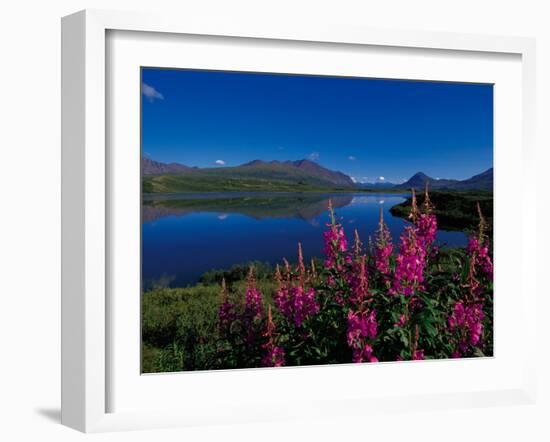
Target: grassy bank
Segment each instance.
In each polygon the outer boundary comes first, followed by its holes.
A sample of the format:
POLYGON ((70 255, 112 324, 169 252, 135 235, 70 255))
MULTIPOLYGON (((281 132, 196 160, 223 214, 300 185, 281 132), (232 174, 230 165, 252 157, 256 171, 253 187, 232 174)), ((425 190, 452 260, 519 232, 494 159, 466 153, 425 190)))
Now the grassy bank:
POLYGON ((325 183, 309 179, 302 180, 298 179, 289 180, 278 178, 266 178, 246 176, 240 177, 232 177, 209 175, 203 175, 197 173, 185 175, 175 175, 143 176, 142 181, 142 193, 147 194, 186 193, 257 192, 325 193, 340 193, 344 192, 351 193, 403 193, 405 189, 385 189, 365 188, 349 186, 329 186, 325 183))
MULTIPOLYGON (((249 266, 235 266, 227 270, 213 270, 203 275, 200 282, 195 286, 186 288, 158 288, 144 292, 142 296, 142 372, 147 373, 164 372, 213 368, 223 368, 226 362, 218 359, 217 354, 219 337, 217 328, 218 310, 220 302, 220 285, 222 277, 226 279, 232 300, 238 302, 246 288, 246 276, 249 266)), ((256 263, 258 288, 264 294, 266 301, 270 302, 276 285, 272 279, 271 267, 256 263)))

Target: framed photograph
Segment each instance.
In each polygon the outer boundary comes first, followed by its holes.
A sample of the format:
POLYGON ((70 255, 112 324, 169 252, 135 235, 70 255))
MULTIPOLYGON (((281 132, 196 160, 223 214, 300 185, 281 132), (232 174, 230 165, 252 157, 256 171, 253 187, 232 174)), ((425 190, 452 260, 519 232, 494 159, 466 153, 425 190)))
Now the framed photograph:
POLYGON ((535 332, 536 289, 531 269, 535 246, 533 188, 528 186, 534 149, 534 40, 520 38, 306 26, 301 28, 247 23, 223 23, 102 11, 85 11, 63 18, 63 47, 62 422, 85 432, 336 415, 366 415, 375 410, 483 406, 534 401, 533 337, 535 332))

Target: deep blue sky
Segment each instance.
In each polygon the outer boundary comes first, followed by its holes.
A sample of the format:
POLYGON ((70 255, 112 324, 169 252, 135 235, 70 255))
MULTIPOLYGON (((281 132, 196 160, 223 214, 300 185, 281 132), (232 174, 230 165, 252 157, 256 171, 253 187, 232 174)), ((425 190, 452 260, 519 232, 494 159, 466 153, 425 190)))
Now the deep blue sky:
POLYGON ((215 164, 238 165, 255 159, 270 160, 293 160, 309 158, 328 168, 341 171, 361 181, 375 181, 383 177, 386 181, 401 182, 420 170, 435 178, 465 179, 493 166, 493 85, 284 75, 144 68, 142 72, 142 154, 159 161, 174 162, 201 167, 222 167, 215 164))

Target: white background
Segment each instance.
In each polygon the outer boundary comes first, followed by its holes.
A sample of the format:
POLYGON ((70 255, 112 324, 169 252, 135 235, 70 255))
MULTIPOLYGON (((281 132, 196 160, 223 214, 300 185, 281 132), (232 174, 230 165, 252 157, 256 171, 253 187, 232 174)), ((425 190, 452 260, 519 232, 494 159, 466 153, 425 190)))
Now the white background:
MULTIPOLYGON (((85 436, 59 425, 60 292, 60 16, 88 7, 162 11, 165 7, 174 13, 226 16, 243 15, 252 20, 343 23, 382 27, 534 36, 538 38, 538 108, 539 134, 538 188, 544 192, 539 205, 539 288, 542 292, 539 322, 547 322, 545 313, 550 307, 542 272, 547 264, 548 236, 544 234, 543 220, 550 219, 542 200, 548 200, 548 191, 543 185, 548 179, 550 103, 549 85, 550 73, 550 12, 544 9, 545 1, 476 1, 444 2, 440 0, 344 1, 250 1, 240 0, 179 2, 130 0, 73 0, 45 2, 23 0, 3 5, 0 15, 0 122, 2 211, 0 219, 0 344, 0 440, 81 440, 88 436, 98 440, 209 440, 344 440, 348 438, 396 440, 489 440, 549 440, 550 384, 542 375, 539 381, 540 398, 537 405, 531 406, 452 411, 382 414, 359 420, 339 418, 334 420, 274 423, 152 432, 139 432, 85 436)), ((540 326, 539 373, 550 372, 550 334, 547 326, 540 326)))

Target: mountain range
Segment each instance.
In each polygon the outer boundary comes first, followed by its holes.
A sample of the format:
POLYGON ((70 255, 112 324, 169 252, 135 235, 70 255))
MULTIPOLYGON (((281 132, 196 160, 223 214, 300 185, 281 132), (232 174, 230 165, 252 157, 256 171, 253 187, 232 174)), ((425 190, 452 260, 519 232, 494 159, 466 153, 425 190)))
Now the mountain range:
POLYGON ((270 161, 254 160, 238 166, 203 168, 192 167, 177 163, 164 163, 144 157, 142 161, 142 186, 145 193, 192 191, 221 191, 228 190, 251 191, 301 191, 331 189, 351 190, 357 188, 385 190, 394 189, 422 189, 428 184, 431 189, 446 190, 491 190, 493 185, 493 168, 465 180, 435 179, 419 171, 403 184, 383 183, 355 183, 353 179, 344 173, 326 168, 315 162, 306 159, 294 161, 270 161))
POLYGON ((141 166, 143 175, 152 175, 173 174, 177 174, 184 173, 191 170, 198 169, 195 167, 193 168, 182 164, 173 162, 171 163, 164 163, 157 161, 151 159, 147 157, 142 157, 142 162, 141 166))
POLYGON ((409 188, 424 189, 427 183, 430 189, 443 190, 493 190, 493 168, 491 168, 479 174, 465 180, 440 179, 436 179, 428 176, 422 172, 419 172, 412 176, 409 180, 402 184, 397 185, 396 188, 411 189, 409 188))
POLYGON ((332 189, 352 189, 356 186, 350 177, 340 172, 327 169, 309 160, 287 161, 268 161, 255 160, 238 166, 205 168, 193 168, 176 163, 166 164, 148 159, 142 163, 142 189, 144 193, 179 192, 191 191, 195 192, 212 191, 304 191, 332 189))

